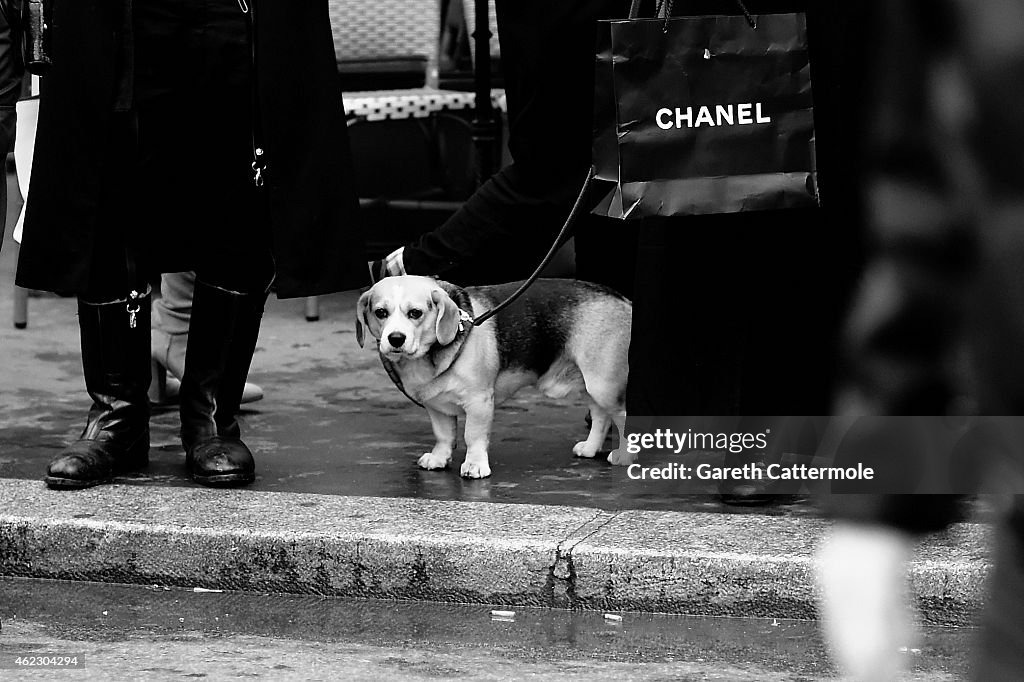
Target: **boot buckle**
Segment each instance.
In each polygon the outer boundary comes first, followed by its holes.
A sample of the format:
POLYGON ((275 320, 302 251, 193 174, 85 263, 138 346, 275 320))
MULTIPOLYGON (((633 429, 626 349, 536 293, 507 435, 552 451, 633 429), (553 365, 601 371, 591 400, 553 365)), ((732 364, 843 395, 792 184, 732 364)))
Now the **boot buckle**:
POLYGON ((141 309, 141 304, 137 301, 143 295, 133 289, 129 294, 127 303, 126 304, 126 311, 129 317, 129 328, 134 330, 137 326, 137 315, 141 309))

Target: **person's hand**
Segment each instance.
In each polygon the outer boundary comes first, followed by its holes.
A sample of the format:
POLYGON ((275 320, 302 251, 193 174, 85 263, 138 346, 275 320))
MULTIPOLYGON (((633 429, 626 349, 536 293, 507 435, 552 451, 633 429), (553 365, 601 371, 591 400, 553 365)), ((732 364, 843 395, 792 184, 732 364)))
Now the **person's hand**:
POLYGON ((912 548, 911 537, 880 525, 837 524, 831 536, 818 550, 817 572, 821 599, 821 615, 823 632, 840 670, 852 680, 878 682, 895 679, 903 667, 906 656, 899 651, 910 647, 914 632, 906 591, 906 567, 912 548))
POLYGON ((390 253, 385 258, 368 262, 368 267, 370 272, 371 282, 374 284, 386 277, 393 276, 399 276, 407 274, 404 267, 403 255, 404 246, 390 253))

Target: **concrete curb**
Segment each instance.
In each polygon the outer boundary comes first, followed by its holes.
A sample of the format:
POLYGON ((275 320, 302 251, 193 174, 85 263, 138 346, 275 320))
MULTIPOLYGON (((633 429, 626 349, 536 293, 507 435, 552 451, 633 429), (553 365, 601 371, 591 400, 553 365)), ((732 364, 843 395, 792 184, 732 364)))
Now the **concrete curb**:
MULTIPOLYGON (((116 485, 75 492, 50 492, 39 481, 0 480, 0 574, 10 576, 338 596, 611 610, 636 610, 708 615, 811 618, 815 616, 812 555, 828 524, 816 519, 744 515, 636 511, 608 512, 586 508, 337 496, 116 485)), ((968 625, 975 622, 984 596, 989 528, 979 524, 961 524, 921 545, 910 573, 911 588, 928 624, 968 625)))

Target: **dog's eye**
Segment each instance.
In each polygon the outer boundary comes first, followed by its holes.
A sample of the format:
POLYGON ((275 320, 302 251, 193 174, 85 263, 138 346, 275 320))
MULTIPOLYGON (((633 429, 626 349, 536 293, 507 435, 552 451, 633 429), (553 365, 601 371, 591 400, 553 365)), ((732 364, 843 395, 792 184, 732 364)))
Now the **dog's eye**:
POLYGON ((382 320, 388 317, 388 311, 383 308, 379 308, 374 311, 374 313, 377 318, 382 320))
POLYGON ((407 313, 408 318, 414 320, 420 319, 424 313, 418 309, 410 309, 407 313))

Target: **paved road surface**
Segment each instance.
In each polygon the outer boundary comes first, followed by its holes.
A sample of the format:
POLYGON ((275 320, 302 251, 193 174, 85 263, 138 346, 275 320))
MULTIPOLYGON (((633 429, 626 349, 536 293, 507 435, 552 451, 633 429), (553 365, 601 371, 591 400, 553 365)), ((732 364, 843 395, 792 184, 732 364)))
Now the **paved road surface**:
MULTIPOLYGON (((608 680, 809 681, 835 679, 813 623, 756 619, 705 619, 624 612, 621 622, 607 622, 601 613, 519 609, 512 621, 494 620, 488 606, 338 600, 288 596, 209 593, 122 586, 0 579, 0 624, 0 666, 9 664, 14 655, 36 652, 83 655, 85 669, 24 673, 0 670, 0 679, 110 679, 183 680, 187 679, 346 680, 608 680)), ((972 634, 971 630, 929 629, 919 651, 907 654, 914 668, 905 680, 963 680, 965 652, 972 634)))

